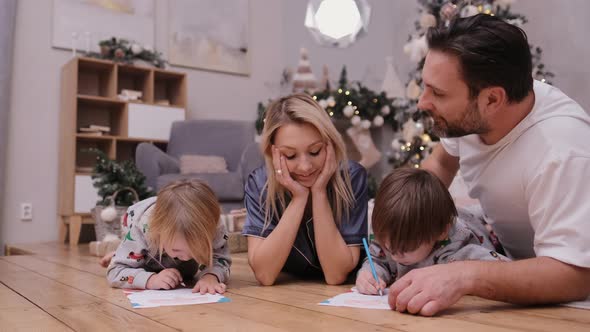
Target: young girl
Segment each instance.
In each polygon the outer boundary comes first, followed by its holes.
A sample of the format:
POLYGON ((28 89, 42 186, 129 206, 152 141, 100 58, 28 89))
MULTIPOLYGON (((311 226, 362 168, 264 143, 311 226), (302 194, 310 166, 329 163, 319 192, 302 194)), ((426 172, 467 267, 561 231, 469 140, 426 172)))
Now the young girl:
POLYGON ((305 277, 323 277, 328 284, 344 283, 349 273, 358 266, 362 239, 367 233, 367 173, 358 163, 347 161, 344 142, 324 109, 308 95, 298 94, 282 98, 269 106, 266 113, 261 145, 266 165, 255 170, 250 174, 245 187, 245 203, 247 214, 243 232, 248 238, 248 259, 258 281, 265 286, 273 284, 281 270, 305 277))
POLYGON ((424 170, 412 168, 403 168, 395 170, 384 179, 377 193, 372 218, 372 225, 376 240, 371 244, 370 251, 379 280, 378 283, 373 277, 369 262, 365 261, 357 275, 356 286, 359 292, 366 294, 375 294, 413 269, 461 260, 475 260, 510 261, 507 257, 500 254, 495 250, 503 251, 496 238, 486 227, 486 223, 461 210, 458 213, 452 198, 443 183, 435 176, 424 170))
POLYGON ((208 293, 224 293, 230 270, 231 261, 227 244, 227 236, 224 224, 219 222, 220 216, 220 207, 215 195, 205 183, 195 180, 180 180, 163 187, 156 197, 148 198, 130 207, 123 221, 130 230, 118 248, 108 267, 107 278, 112 287, 144 289, 171 289, 197 279, 193 292, 208 293))

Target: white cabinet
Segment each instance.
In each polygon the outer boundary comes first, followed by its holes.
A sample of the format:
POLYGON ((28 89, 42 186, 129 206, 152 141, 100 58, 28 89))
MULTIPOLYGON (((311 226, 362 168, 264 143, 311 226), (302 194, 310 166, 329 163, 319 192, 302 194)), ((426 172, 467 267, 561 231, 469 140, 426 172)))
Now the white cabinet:
POLYGON ((172 123, 176 121, 180 121, 185 119, 185 108, 163 106, 129 103, 128 108, 127 137, 133 138, 167 140, 169 137, 172 123))
POLYGON ((76 175, 74 183, 75 185, 74 208, 74 213, 90 213, 90 211, 96 204, 101 198, 98 194, 97 189, 93 188, 92 180, 90 175, 76 175))

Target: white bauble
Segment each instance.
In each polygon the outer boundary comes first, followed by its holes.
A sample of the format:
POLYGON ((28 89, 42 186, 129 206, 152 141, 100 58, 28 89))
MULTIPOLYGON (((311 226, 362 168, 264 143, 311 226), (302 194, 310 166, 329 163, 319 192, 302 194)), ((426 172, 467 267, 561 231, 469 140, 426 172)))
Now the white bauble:
POLYGON ((330 107, 334 107, 336 104, 336 102, 333 96, 330 96, 327 100, 329 108, 330 107))
POLYGON ((401 149, 402 143, 398 140, 400 139, 393 139, 391 143, 391 147, 393 151, 399 151, 401 149))
POLYGON ((477 7, 473 5, 468 5, 464 7, 463 7, 460 12, 460 17, 464 18, 473 16, 479 14, 479 11, 477 7))
POLYGON ((381 109, 380 111, 383 116, 387 116, 390 112, 391 110, 389 106, 390 105, 384 105, 381 109))
POLYGON ((343 112, 344 115, 349 118, 353 116, 354 114, 354 108, 350 105, 348 105, 344 107, 343 112))
POLYGON ((421 93, 421 89, 418 85, 415 80, 411 80, 406 88, 406 97, 412 100, 414 100, 418 99, 421 93))
POLYGON ((382 116, 378 115, 373 119, 373 125, 376 127, 381 127, 384 123, 384 118, 382 116))
POLYGON ((108 206, 101 211, 100 216, 101 220, 108 222, 114 221, 117 216, 117 213, 115 207, 111 206, 108 206))
POLYGON ((354 115, 356 116, 353 116, 351 120, 351 124, 354 126, 357 126, 361 124, 361 119, 358 115, 354 115))
POLYGON ((371 126, 371 121, 369 120, 362 120, 360 124, 363 129, 369 129, 371 126))
POLYGON ((318 101, 318 104, 324 109, 326 109, 328 106, 328 101, 326 99, 322 99, 318 101))
POLYGON ((408 55, 411 61, 416 62, 420 62, 426 55, 428 51, 428 46, 425 34, 420 37, 414 38, 404 45, 403 49, 404 53, 408 55))
POLYGON ((431 27, 435 27, 437 22, 435 16, 431 14, 427 13, 423 13, 420 18, 420 27, 425 30, 431 27))
POLYGON ((131 50, 134 55, 136 55, 140 54, 143 50, 141 46, 137 44, 132 44, 131 46, 131 50))

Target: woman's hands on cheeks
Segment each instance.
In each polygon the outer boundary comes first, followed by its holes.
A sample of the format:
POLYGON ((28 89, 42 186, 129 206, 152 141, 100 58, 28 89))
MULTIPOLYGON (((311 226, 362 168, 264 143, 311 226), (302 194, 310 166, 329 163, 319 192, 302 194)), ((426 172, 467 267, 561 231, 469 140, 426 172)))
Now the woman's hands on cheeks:
POLYGON ((272 149, 272 156, 275 176, 278 182, 288 190, 290 191, 293 196, 293 198, 306 195, 309 193, 309 189, 305 187, 291 177, 288 168, 286 164, 285 158, 280 152, 273 144, 272 149))
POLYGON ((326 158, 323 167, 311 188, 312 194, 317 193, 326 193, 326 188, 329 181, 337 169, 338 165, 335 158, 335 152, 332 143, 328 141, 325 146, 326 150, 326 158))

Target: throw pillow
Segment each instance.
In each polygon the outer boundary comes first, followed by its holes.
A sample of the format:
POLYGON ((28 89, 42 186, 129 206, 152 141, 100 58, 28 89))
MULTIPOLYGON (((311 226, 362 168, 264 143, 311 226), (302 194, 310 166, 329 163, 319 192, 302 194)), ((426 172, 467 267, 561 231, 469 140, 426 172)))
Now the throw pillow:
POLYGON ((227 165, 226 161, 223 157, 219 156, 193 155, 180 155, 180 174, 201 173, 228 173, 227 165))

